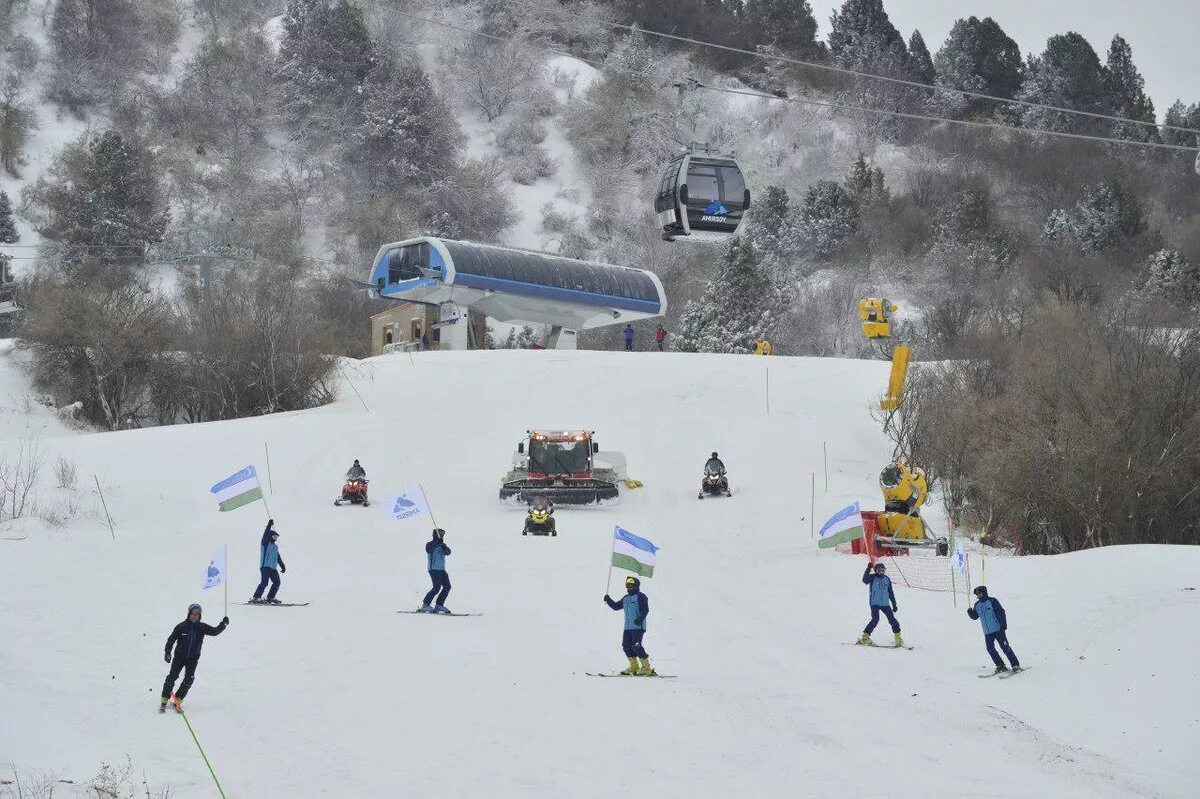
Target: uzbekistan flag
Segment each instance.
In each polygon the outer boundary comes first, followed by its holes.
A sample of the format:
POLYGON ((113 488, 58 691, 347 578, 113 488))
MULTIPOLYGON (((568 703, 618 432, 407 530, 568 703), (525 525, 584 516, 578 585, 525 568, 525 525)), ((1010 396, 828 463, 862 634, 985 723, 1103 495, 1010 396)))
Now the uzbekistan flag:
POLYGON ((616 525, 613 543, 612 566, 630 571, 645 577, 652 577, 656 561, 656 553, 659 548, 648 540, 635 535, 616 525))
POLYGON ((823 525, 820 531, 818 547, 822 549, 827 549, 863 537, 865 533, 862 523, 860 506, 857 502, 838 512, 823 525))
POLYGON ((233 510, 249 503, 262 499, 263 495, 257 479, 255 467, 249 466, 213 486, 210 490, 219 503, 219 510, 223 512, 233 510))

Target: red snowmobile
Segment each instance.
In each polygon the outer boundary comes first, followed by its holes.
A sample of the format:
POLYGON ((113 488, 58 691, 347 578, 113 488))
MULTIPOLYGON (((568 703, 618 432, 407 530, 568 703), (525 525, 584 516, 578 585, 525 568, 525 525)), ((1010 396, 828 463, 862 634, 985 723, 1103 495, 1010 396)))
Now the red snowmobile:
POLYGON ((364 478, 353 478, 347 480, 342 489, 340 497, 334 500, 334 505, 339 506, 345 503, 354 504, 360 504, 365 507, 369 506, 368 491, 368 480, 364 478))

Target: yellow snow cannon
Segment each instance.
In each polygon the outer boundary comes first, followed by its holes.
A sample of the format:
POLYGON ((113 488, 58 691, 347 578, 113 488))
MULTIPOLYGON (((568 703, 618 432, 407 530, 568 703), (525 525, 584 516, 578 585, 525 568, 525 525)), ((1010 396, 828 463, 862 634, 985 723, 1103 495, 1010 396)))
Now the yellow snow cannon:
POLYGON ((865 335, 871 339, 886 338, 891 336, 891 314, 899 309, 886 298, 866 298, 859 301, 859 314, 862 321, 862 329, 865 335))
POLYGON ((909 466, 904 459, 899 459, 881 470, 879 482, 885 505, 884 511, 875 518, 880 535, 903 541, 923 541, 926 537, 924 526, 918 511, 926 500, 928 491, 927 478, 922 469, 909 466))

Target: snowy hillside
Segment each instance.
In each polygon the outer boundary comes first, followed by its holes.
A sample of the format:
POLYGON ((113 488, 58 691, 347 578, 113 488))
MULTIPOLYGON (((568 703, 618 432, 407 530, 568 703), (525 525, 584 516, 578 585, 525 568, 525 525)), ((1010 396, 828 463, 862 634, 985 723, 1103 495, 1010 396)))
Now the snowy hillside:
MULTIPOLYGON (((116 540, 99 516, 82 516, 61 530, 27 524, 25 540, 0 542, 0 761, 21 771, 81 779, 128 754, 153 785, 172 785, 175 798, 216 795, 181 718, 156 714, 165 637, 194 600, 213 624, 222 616, 221 588, 201 594, 203 566, 222 545, 230 546, 230 601, 244 601, 256 584, 257 543, 266 514, 261 504, 218 515, 207 488, 251 461, 265 478, 264 443, 271 448, 270 506, 288 567, 280 598, 313 603, 303 608, 230 607, 231 628, 206 644, 187 714, 228 796, 824 796, 1183 797, 1195 794, 1200 725, 1193 697, 1197 671, 1200 552, 1192 548, 1122 547, 1055 557, 989 559, 988 583, 1008 609, 1011 642, 1031 671, 1009 681, 975 679, 989 665, 978 628, 947 595, 898 589, 899 614, 913 652, 848 647, 866 620, 861 558, 817 551, 810 537, 809 489, 815 471, 819 519, 855 499, 876 504, 875 476, 891 450, 866 411, 887 380, 883 362, 725 356, 501 351, 393 356, 345 365, 369 412, 345 385, 337 403, 316 410, 236 421, 89 435, 43 432, 41 445, 104 482, 116 540), (588 427, 604 448, 626 452, 630 474, 646 483, 613 508, 559 511, 559 538, 522 538, 520 510, 498 506, 495 493, 517 439, 530 426, 588 427), (621 668, 620 618, 600 602, 614 522, 660 544, 646 645, 659 671, 676 680, 597 680, 583 672, 621 668), (421 480, 452 548, 450 608, 483 617, 432 618, 394 613, 415 606, 428 585, 423 548, 429 521, 392 522, 380 508, 332 507, 340 476, 355 457, 369 470, 374 497, 421 480), (694 495, 702 461, 715 448, 729 466, 735 497, 698 503, 694 495), (822 442, 829 450, 829 492, 822 481, 822 442)), ((21 426, 0 425, 5 454, 11 452, 21 426)))

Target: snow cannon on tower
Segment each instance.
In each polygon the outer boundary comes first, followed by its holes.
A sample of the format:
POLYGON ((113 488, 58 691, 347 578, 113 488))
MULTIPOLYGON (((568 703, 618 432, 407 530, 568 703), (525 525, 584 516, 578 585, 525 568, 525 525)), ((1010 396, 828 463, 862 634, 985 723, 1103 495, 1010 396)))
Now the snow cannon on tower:
POLYGON ((899 309, 886 298, 866 298, 859 301, 859 313, 862 320, 862 330, 870 340, 891 337, 891 314, 899 309))
POLYGON ((624 454, 619 452, 601 452, 592 431, 582 430, 555 431, 531 429, 518 445, 513 457, 512 468, 503 478, 499 496, 500 500, 530 504, 537 497, 544 497, 556 505, 589 505, 614 501, 619 497, 618 484, 624 480, 627 486, 635 482, 627 478, 624 454))
POLYGON ((899 307, 886 298, 866 298, 859 301, 859 314, 862 321, 862 332, 871 340, 879 345, 881 353, 892 361, 887 393, 880 402, 881 409, 890 412, 896 411, 902 402, 911 352, 911 348, 906 344, 897 343, 889 347, 889 343, 893 338, 893 314, 899 307))

